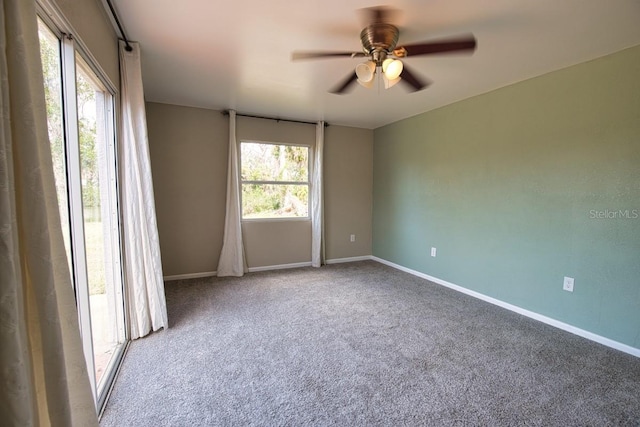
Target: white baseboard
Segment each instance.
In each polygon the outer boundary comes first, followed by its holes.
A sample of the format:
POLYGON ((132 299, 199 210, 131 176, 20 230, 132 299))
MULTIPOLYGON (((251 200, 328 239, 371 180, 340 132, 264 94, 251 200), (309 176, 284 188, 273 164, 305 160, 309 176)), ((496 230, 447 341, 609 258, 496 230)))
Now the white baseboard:
POLYGON ((582 337, 606 346, 640 358, 640 349, 621 343, 551 318, 502 301, 463 287, 394 263, 372 255, 370 259, 435 283, 479 299, 536 320, 582 337))
POLYGON ((163 278, 164 281, 169 281, 189 279, 208 277, 214 276, 218 275, 216 271, 212 271, 210 272, 206 272, 186 274, 175 275, 165 276, 163 278))
POLYGON ((368 255, 364 256, 353 257, 341 258, 324 260, 327 265, 332 264, 355 262, 368 260, 372 260, 372 256, 371 255, 368 255))
MULTIPOLYGON (((254 272, 274 270, 287 269, 295 268, 308 267, 312 265, 310 261, 308 262, 295 263, 287 264, 275 265, 256 267, 250 267, 248 272, 254 272)), ((327 264, 333 264, 353 262, 368 260, 372 259, 372 255, 366 255, 368 256, 363 256, 343 258, 332 259, 324 261, 327 264)))
POLYGON ((287 264, 275 265, 255 267, 251 267, 247 270, 250 272, 256 272, 274 270, 288 269, 306 267, 312 266, 310 261, 308 262, 304 262, 287 264))
MULTIPOLYGON (((276 265, 253 267, 248 268, 248 272, 254 272, 274 270, 297 268, 311 266, 311 262, 303 262, 299 263, 295 263, 276 265)), ((163 281, 169 281, 189 279, 208 277, 216 276, 218 272, 214 271, 195 273, 188 274, 172 275, 163 277, 163 281)), ((333 264, 353 262, 368 260, 372 259, 371 255, 363 256, 325 260, 326 264, 333 264)))

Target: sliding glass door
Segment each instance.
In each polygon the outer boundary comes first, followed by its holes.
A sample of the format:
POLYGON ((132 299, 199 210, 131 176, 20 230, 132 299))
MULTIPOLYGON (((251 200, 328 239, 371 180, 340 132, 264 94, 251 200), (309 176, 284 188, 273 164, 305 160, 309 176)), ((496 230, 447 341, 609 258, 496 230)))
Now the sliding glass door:
POLYGON ((40 20, 39 29, 49 131, 61 220, 70 268, 73 280, 85 356, 97 407, 101 407, 123 350, 126 340, 117 189, 116 156, 114 124, 114 91, 82 55, 72 39, 66 36, 53 25, 40 20))

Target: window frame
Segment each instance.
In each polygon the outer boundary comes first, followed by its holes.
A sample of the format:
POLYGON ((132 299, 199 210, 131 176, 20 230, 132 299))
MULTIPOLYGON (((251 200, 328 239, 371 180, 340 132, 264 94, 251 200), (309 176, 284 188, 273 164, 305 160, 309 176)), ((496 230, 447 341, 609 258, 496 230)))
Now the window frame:
POLYGON ((239 190, 240 202, 240 211, 241 222, 270 222, 303 221, 311 221, 311 189, 312 185, 311 181, 313 160, 313 148, 311 145, 302 143, 280 142, 267 141, 254 139, 241 139, 238 143, 238 163, 240 191, 239 190), (278 146, 302 147, 307 149, 307 178, 305 182, 297 181, 283 181, 261 180, 242 180, 242 143, 251 143, 278 146), (273 217, 245 218, 243 207, 243 187, 245 184, 270 185, 306 185, 308 189, 307 206, 307 216, 273 217))

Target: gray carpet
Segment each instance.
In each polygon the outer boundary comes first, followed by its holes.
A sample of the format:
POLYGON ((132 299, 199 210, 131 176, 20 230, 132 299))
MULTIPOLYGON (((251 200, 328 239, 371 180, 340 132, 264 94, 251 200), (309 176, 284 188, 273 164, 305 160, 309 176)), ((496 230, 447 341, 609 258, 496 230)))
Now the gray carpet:
POLYGON ((404 425, 463 426, 482 425, 571 426, 640 425, 640 359, 630 356, 369 260, 356 263, 249 274, 243 278, 212 278, 167 282, 166 289, 170 328, 132 342, 100 424, 104 426, 215 426, 222 425, 299 426, 404 425))

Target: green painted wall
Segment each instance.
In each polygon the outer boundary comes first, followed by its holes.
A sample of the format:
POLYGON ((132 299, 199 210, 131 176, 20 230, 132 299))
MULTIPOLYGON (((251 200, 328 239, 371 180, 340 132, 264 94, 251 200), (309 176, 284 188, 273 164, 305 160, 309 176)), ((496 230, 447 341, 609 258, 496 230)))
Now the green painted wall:
POLYGON ((615 54, 535 78, 376 129, 374 133, 374 186, 373 255, 640 349, 640 45, 615 54), (563 276, 575 277, 575 291, 571 293, 562 290, 563 276), (431 246, 438 248, 436 259, 429 256, 431 246))

